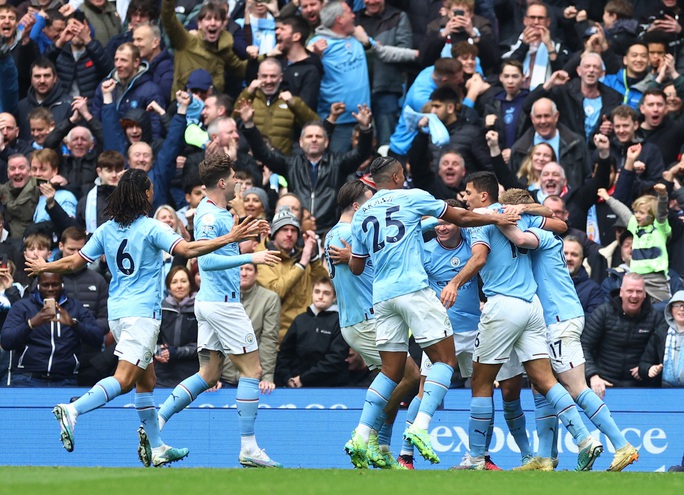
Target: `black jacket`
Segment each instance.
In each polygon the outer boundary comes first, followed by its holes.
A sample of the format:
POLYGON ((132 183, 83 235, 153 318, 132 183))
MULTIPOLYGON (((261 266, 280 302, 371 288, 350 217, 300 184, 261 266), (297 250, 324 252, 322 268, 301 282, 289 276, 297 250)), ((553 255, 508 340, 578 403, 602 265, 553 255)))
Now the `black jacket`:
POLYGON ((460 189, 452 188, 446 185, 439 175, 434 171, 438 169, 438 165, 431 160, 432 156, 429 150, 430 135, 420 132, 418 132, 409 151, 407 156, 408 160, 411 165, 411 175, 414 187, 422 189, 428 192, 438 199, 454 199, 460 191, 464 189, 465 184, 461 184, 460 189))
POLYGON ((39 106, 50 110, 54 118, 56 125, 67 119, 71 114, 71 97, 64 91, 62 86, 58 80, 46 97, 40 104, 37 100, 34 87, 29 88, 27 95, 24 99, 20 100, 17 111, 16 119, 20 130, 20 136, 25 138, 31 136, 30 128, 29 113, 39 106))
POLYGON ((168 296, 162 303, 162 316, 158 344, 168 346, 170 357, 168 363, 155 362, 155 369, 158 387, 174 387, 183 380, 199 371, 199 363, 197 355, 197 348, 198 326, 194 311, 194 296, 185 299, 178 304, 172 296, 168 296))
POLYGON ((647 130, 640 128, 637 132, 637 136, 646 142, 653 144, 660 150, 665 167, 669 168, 674 163, 678 161, 679 157, 681 144, 684 139, 684 124, 665 118, 657 128, 651 130, 647 130))
POLYGON ((70 327, 63 326, 58 322, 51 322, 37 326, 32 330, 28 324, 28 320, 37 314, 43 307, 43 302, 36 288, 29 296, 14 303, 7 316, 0 335, 0 343, 4 349, 14 351, 12 371, 23 373, 38 373, 59 379, 76 378, 80 363, 79 359, 82 343, 97 346, 102 346, 105 333, 98 325, 91 313, 78 301, 68 298, 65 290, 59 303, 69 314, 72 318, 78 319, 79 323, 70 327))
POLYGON ((277 359, 275 373, 276 386, 285 386, 290 378, 299 376, 304 387, 318 387, 345 386, 348 380, 346 374, 347 366, 346 359, 350 350, 341 333, 339 323, 339 315, 335 305, 315 316, 311 308, 307 308, 306 312, 299 315, 294 319, 281 344, 277 359))
MULTIPOLYGON (((556 103, 559 113, 559 122, 566 126, 573 132, 581 136, 585 136, 585 116, 583 100, 584 98, 581 91, 581 81, 578 77, 561 86, 556 86, 547 91, 541 84, 527 96, 523 106, 523 114, 530 115, 533 103, 542 98, 549 98, 556 103)), ((612 110, 622 104, 623 96, 615 90, 599 82, 598 87, 602 102, 601 115, 598 120, 599 126, 603 116, 610 118, 612 110)))
POLYGON ((64 94, 68 95, 72 89, 73 83, 76 82, 80 95, 92 99, 99 84, 113 69, 113 58, 108 55, 103 47, 97 40, 93 40, 85 46, 85 51, 80 55, 78 60, 74 60, 70 44, 60 49, 54 44, 47 48, 44 55, 54 63, 57 69, 58 79, 64 94))
POLYGON ((312 187, 309 171, 310 163, 304 154, 287 157, 276 150, 271 150, 265 143, 256 126, 248 129, 242 126, 243 133, 249 144, 255 159, 261 161, 273 172, 286 177, 290 191, 297 195, 304 205, 317 220, 318 233, 328 230, 337 222, 337 194, 339 189, 346 181, 346 177, 357 169, 371 154, 372 130, 361 131, 357 148, 343 154, 326 151, 318 163, 318 175, 316 185, 312 187))
POLYGON ((604 297, 599 284, 595 281, 589 278, 588 274, 584 267, 580 267, 579 272, 572 278, 574 286, 585 313, 585 316, 589 316, 596 308, 604 302, 604 297))
POLYGON ((586 361, 585 370, 587 380, 596 375, 618 387, 629 387, 644 386, 643 382, 638 381, 630 374, 630 369, 639 366, 640 359, 653 332, 667 326, 663 313, 654 309, 647 298, 644 302, 640 313, 633 318, 623 313, 621 298, 617 296, 597 308, 587 319, 581 341, 586 361))

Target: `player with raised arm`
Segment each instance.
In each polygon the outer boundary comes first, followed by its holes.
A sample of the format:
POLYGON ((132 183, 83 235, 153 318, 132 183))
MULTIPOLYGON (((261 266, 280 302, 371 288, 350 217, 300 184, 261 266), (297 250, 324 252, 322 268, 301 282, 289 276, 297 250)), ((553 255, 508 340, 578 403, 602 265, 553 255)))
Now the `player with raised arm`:
MULTIPOLYGON (((534 278, 538 286, 537 294, 542 304, 547 331, 547 343, 551 356, 551 365, 560 382, 594 425, 609 438, 617 451, 608 471, 621 471, 639 458, 638 450, 627 441, 615 422, 607 406, 587 385, 584 370, 585 361, 580 339, 584 326, 584 312, 568 270, 564 254, 563 240, 555 234, 536 228, 531 228, 524 232, 514 226, 506 226, 499 229, 517 247, 530 250, 534 278)), ((554 410, 544 396, 534 391, 539 442, 538 456, 529 463, 515 469, 553 471, 553 448, 556 438, 554 432, 557 428, 558 420, 554 410)), ((511 205, 534 203, 528 191, 517 189, 510 189, 501 196, 502 203, 511 205)))
POLYGON ((415 421, 404 433, 404 437, 416 446, 423 457, 433 463, 440 461, 431 446, 427 429, 434 413, 448 389, 456 362, 452 328, 445 309, 434 296, 434 292, 429 288, 426 274, 422 264, 423 242, 420 225, 422 216, 434 216, 462 226, 513 223, 517 216, 506 215, 486 216, 451 207, 420 189, 403 190, 404 174, 401 164, 394 159, 380 157, 372 162, 370 171, 379 191, 354 214, 352 223, 353 243, 349 267, 354 274, 362 274, 367 257, 371 259, 375 272, 373 287, 373 305, 376 316, 376 343, 381 356, 382 368, 368 390, 360 421, 345 449, 355 466, 362 467, 366 459, 367 444, 371 429, 378 429, 384 409, 391 394, 404 374, 410 327, 416 340, 434 364, 425 384, 424 395, 415 421))
POLYGON ((106 211, 111 219, 99 227, 81 250, 74 254, 48 264, 41 258, 27 261, 27 270, 32 276, 45 272, 66 273, 75 272, 104 255, 112 275, 108 301, 109 326, 117 343, 115 353, 119 359, 115 374, 100 381, 74 403, 58 405, 52 410, 60 425, 62 445, 70 453, 74 448, 74 429, 78 415, 92 411, 136 387, 135 406, 151 446, 151 465, 161 466, 181 459, 188 455, 188 450, 169 447, 162 442, 157 420, 157 414, 152 394, 155 382, 152 360, 160 327, 161 303, 162 251, 191 258, 211 252, 244 237, 257 234, 262 225, 257 221, 247 220, 225 235, 209 240, 188 242, 166 225, 147 216, 151 208, 154 192, 152 183, 144 170, 129 169, 123 175, 111 196, 106 211))
MULTIPOLYGON (((326 234, 325 253, 329 270, 337 295, 341 330, 343 337, 349 346, 359 353, 371 370, 380 369, 382 363, 376 344, 375 315, 372 302, 374 273, 371 260, 367 261, 364 271, 359 276, 355 276, 348 267, 347 251, 352 239, 351 221, 355 212, 373 196, 371 189, 358 179, 345 184, 338 193, 338 205, 342 211, 339 222, 326 234)), ((404 375, 396 388, 392 393, 383 411, 386 417, 379 430, 372 430, 367 443, 367 461, 375 467, 393 469, 402 469, 389 449, 393 426, 400 400, 417 385, 420 377, 418 367, 411 357, 407 354, 404 375)))
MULTIPOLYGON (((198 337, 197 346, 200 364, 199 372, 182 381, 172 392, 159 410, 160 429, 175 414, 181 411, 206 390, 215 386, 221 375, 226 354, 240 373, 236 395, 237 409, 241 439, 239 463, 245 467, 282 468, 281 464, 273 460, 258 446, 255 436, 255 423, 259 401, 259 393, 270 393, 275 387, 272 382, 261 381, 262 373, 258 350, 258 345, 251 322, 240 300, 240 266, 249 263, 273 265, 280 261, 279 251, 263 251, 254 253, 240 254, 238 242, 234 242, 210 254, 200 257, 198 261, 202 284, 195 300, 195 312, 198 322, 198 337)), ((195 237, 199 240, 211 240, 231 231, 235 222, 228 210, 228 203, 234 199, 236 190, 232 160, 225 154, 207 156, 199 165, 200 178, 206 187, 206 197, 199 203, 195 216, 195 237)))
MULTIPOLYGON (((466 454, 458 469, 485 470, 484 455, 487 431, 493 416, 493 384, 502 365, 515 356, 523 365, 535 389, 545 396, 580 447, 577 470, 590 470, 594 461, 603 450, 601 443, 592 437, 582 422, 571 396, 554 378, 546 348, 546 331, 541 304, 536 294, 537 286, 533 278, 531 262, 526 250, 517 248, 496 228, 487 226, 471 230, 471 273, 479 272, 484 284, 483 290, 488 299, 484 307, 478 330, 473 357, 471 416, 469 428, 470 452, 466 454)), ((495 175, 489 172, 478 172, 466 177, 466 199, 470 208, 485 207, 496 211, 502 207, 498 202, 499 186, 495 175)), ((538 221, 539 217, 523 215, 519 223, 525 229, 532 226, 543 227, 546 220, 538 221)), ((460 286, 462 280, 456 280, 456 287, 460 286)))

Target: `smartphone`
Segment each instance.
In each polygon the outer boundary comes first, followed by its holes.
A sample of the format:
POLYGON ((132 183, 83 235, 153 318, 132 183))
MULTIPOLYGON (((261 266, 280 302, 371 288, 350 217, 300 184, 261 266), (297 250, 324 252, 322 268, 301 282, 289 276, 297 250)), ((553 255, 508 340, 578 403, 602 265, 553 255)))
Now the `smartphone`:
POLYGON ((4 269, 8 268, 8 258, 7 254, 2 254, 0 257, 0 268, 2 268, 4 269))
POLYGON ((56 313, 56 303, 54 298, 47 298, 45 299, 44 300, 44 306, 45 308, 49 308, 52 312, 56 313))
POLYGON ((83 11, 77 10, 76 10, 73 15, 74 19, 75 19, 82 23, 85 22, 85 15, 83 11))
POLYGON ((463 16, 465 15, 465 11, 461 9, 453 9, 452 12, 453 16, 463 16))
POLYGON ((36 182, 38 186, 45 184, 49 182, 47 179, 37 178, 36 177, 36 182))

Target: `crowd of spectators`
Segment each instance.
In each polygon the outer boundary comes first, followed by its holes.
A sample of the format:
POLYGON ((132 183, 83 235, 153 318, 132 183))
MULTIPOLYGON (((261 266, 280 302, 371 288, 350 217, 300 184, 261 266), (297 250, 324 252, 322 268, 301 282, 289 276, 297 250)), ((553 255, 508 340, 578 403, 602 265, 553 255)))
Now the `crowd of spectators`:
MULTIPOLYGON (((52 260, 76 252, 105 218, 107 200, 125 167, 145 170, 154 185, 153 216, 191 240, 195 209, 204 194, 197 167, 204 157, 223 152, 235 160, 239 190, 231 206, 236 215, 268 219, 270 236, 240 244, 242 252, 267 249, 280 252, 281 264, 242 267, 241 297, 259 340, 264 379, 283 387, 367 384, 367 370, 341 337, 332 286, 320 251, 325 235, 338 220, 337 193, 345 182, 358 177, 373 186, 366 169, 374 156, 392 155, 406 167, 406 187, 419 187, 442 199, 462 198, 466 173, 493 170, 503 188, 524 188, 570 226, 564 240, 566 262, 587 317, 583 340, 588 384, 601 395, 611 386, 684 386, 684 299, 682 281, 684 274, 684 75, 684 2, 677 0, 520 0, 182 0, 2 0, 0 10, 0 375, 4 386, 88 386, 110 373, 115 361, 106 308, 109 275, 103 260, 64 278, 48 273, 33 281, 23 273, 24 260, 39 256, 52 260)), ((196 261, 165 254, 162 324, 155 360, 160 386, 172 386, 197 371, 194 295, 201 282, 196 261)), ((227 361, 220 383, 234 387, 238 374, 227 361)))

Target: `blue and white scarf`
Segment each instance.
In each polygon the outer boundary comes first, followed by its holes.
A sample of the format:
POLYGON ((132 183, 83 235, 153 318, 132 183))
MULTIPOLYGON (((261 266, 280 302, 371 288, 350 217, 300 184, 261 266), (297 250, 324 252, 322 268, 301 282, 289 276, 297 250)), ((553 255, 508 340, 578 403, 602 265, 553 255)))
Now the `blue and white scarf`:
POLYGON ((674 328, 670 327, 667 334, 663 362, 663 382, 669 386, 676 387, 684 387, 684 352, 682 352, 681 346, 684 335, 678 334, 674 328))

